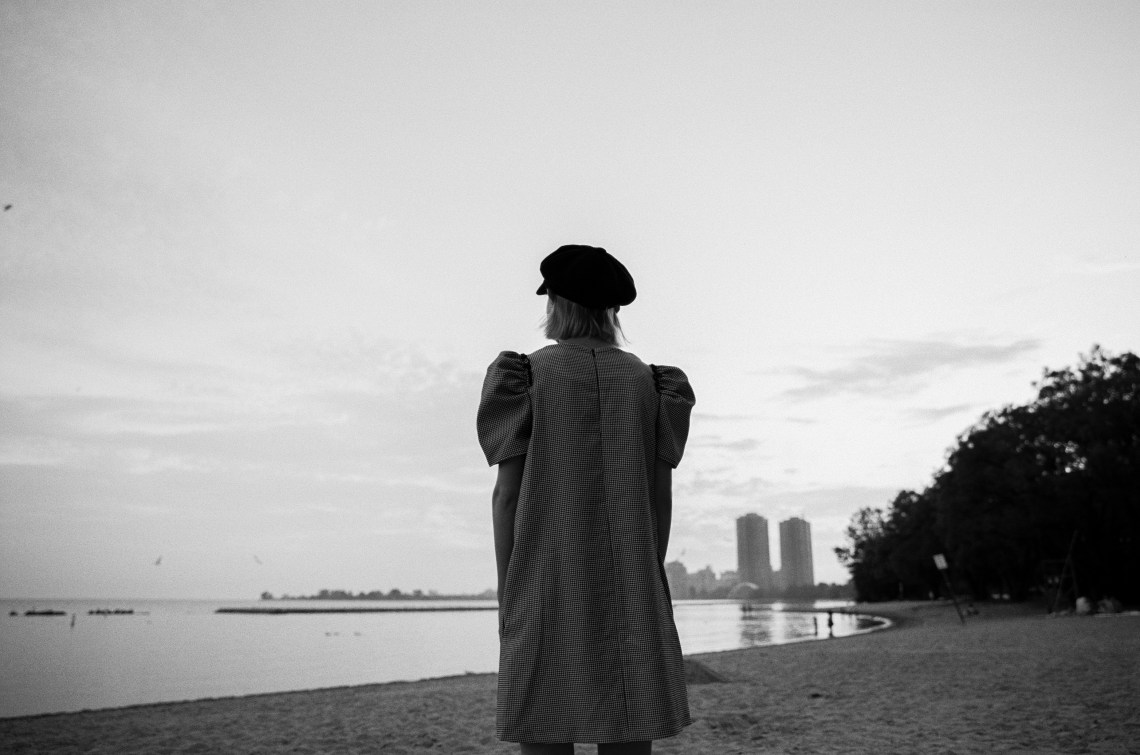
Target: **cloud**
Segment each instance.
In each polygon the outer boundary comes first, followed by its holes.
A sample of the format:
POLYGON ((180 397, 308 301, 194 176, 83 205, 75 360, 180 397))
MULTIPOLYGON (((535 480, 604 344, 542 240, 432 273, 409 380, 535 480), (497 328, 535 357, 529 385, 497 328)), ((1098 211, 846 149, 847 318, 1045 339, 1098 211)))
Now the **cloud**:
POLYGON ((848 393, 877 396, 895 396, 920 390, 932 375, 940 371, 1007 362, 1037 349, 1041 342, 1035 339, 1023 339, 1007 344, 961 344, 943 340, 908 341, 876 339, 869 343, 869 352, 833 369, 793 368, 788 371, 802 380, 804 384, 786 391, 782 395, 793 400, 810 400, 848 393))
MULTIPOLYGON (((206 539, 213 525, 250 533, 251 538, 283 537, 289 532, 379 528, 388 534, 403 526, 411 536, 422 523, 421 510, 446 511, 468 541, 485 523, 485 509, 475 504, 487 498, 493 480, 482 465, 473 423, 481 375, 430 359, 413 347, 372 339, 344 339, 338 342, 269 345, 251 361, 217 373, 199 365, 140 360, 131 364, 132 382, 104 394, 58 390, 32 395, 11 391, 0 396, 0 505, 14 532, 46 532, 46 520, 85 522, 85 532, 111 542, 120 532, 132 532, 155 548, 173 529, 206 539), (149 511, 169 511, 164 523, 155 524, 149 511), (130 392, 133 385, 162 387, 130 392)), ((54 541, 45 547, 52 553, 65 545, 54 541)))
POLYGON ((1118 259, 1119 260, 1059 257, 1056 260, 1059 266, 1079 275, 1090 276, 1115 275, 1140 271, 1140 260, 1118 259))
POLYGON ((745 512, 756 512, 772 522, 784 520, 792 516, 800 516, 810 521, 839 518, 846 522, 855 510, 865 507, 887 507, 901 488, 854 485, 808 488, 797 490, 780 489, 765 480, 756 477, 741 481, 714 478, 698 474, 693 485, 675 485, 675 500, 684 503, 684 495, 714 492, 733 500, 701 498, 700 502, 693 505, 674 506, 689 522, 699 522, 712 525, 729 523, 745 512), (738 494, 723 493, 727 490, 738 494))
POLYGON ((762 441, 752 438, 746 438, 735 440, 726 440, 717 435, 703 435, 692 438, 689 442, 691 446, 712 449, 718 449, 737 452, 749 452, 757 449, 762 445, 762 441))
POLYGON ((692 422, 696 424, 708 422, 726 422, 747 421, 755 418, 751 415, 739 414, 718 414, 702 412, 693 412, 692 417, 692 422))
POLYGON ((724 474, 726 470, 722 469, 709 471, 698 469, 690 475, 680 476, 674 483, 674 495, 703 496, 707 495, 720 496, 731 498, 753 498, 772 487, 772 483, 758 476, 752 476, 741 479, 724 474))
POLYGON ((785 519, 790 516, 801 516, 807 519, 841 517, 845 520, 857 509, 869 506, 876 507, 886 507, 900 491, 897 487, 838 486, 791 491, 774 491, 759 498, 756 505, 759 512, 771 511, 771 518, 785 519))
POLYGON ((923 422, 930 423, 939 421, 945 418, 963 414, 974 410, 974 405, 970 404, 959 404, 951 406, 941 407, 913 408, 907 411, 908 416, 919 422, 923 422))

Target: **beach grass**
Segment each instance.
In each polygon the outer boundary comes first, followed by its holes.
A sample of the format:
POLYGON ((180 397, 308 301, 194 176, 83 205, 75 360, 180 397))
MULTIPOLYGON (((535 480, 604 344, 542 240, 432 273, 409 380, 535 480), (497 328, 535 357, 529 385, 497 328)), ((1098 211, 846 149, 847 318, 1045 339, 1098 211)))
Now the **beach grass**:
MULTIPOLYGON (((656 743, 655 753, 1092 753, 1136 753, 1140 736, 1140 616, 1048 617, 1038 606, 986 605, 963 626, 949 604, 901 603, 859 607, 861 612, 889 616, 895 628, 859 636, 691 656, 689 692, 694 722, 681 736, 656 743)), ((0 720, 0 751, 7 753, 514 753, 518 748, 494 738, 495 675, 481 674, 429 680, 152 705, 0 720)))

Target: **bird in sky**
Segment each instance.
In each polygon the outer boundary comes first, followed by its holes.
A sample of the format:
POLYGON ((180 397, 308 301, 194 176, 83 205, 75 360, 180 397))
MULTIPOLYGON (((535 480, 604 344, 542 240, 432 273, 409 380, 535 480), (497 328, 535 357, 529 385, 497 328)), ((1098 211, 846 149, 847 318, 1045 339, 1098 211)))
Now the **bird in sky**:
POLYGON ((253 557, 254 561, 259 565, 262 565, 262 562, 256 554, 254 554, 253 557))
POLYGON ((14 206, 11 204, 5 204, 3 208, 5 212, 11 209, 14 206))
POLYGON ((155 567, 161 564, 162 559, 162 555, 160 555, 154 563, 155 567))

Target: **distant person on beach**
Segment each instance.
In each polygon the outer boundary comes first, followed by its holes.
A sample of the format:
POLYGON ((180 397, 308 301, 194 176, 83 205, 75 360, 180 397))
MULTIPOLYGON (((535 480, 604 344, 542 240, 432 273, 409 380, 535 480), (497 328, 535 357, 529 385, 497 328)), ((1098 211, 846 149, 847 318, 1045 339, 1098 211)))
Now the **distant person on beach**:
POLYGON ((548 296, 544 335, 556 342, 528 355, 503 351, 488 368, 478 412, 478 435, 488 463, 499 467, 493 494, 493 524, 498 577, 500 652, 496 733, 501 740, 520 743, 522 754, 566 755, 574 752, 574 743, 597 743, 599 754, 651 753, 652 740, 676 735, 690 723, 684 667, 663 566, 672 522, 671 473, 683 456, 695 394, 679 368, 649 365, 619 347, 621 332, 617 312, 637 296, 633 280, 626 268, 602 248, 565 245, 542 260, 539 294, 548 296))

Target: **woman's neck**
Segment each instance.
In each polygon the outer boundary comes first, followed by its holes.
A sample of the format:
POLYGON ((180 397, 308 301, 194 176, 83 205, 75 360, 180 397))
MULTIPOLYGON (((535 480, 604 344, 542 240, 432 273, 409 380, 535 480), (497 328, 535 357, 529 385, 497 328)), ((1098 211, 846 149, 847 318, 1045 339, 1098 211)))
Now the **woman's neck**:
POLYGON ((591 337, 576 337, 578 338, 560 339, 556 339, 558 343, 564 344, 577 345, 594 348, 613 347, 613 344, 597 338, 591 337))

